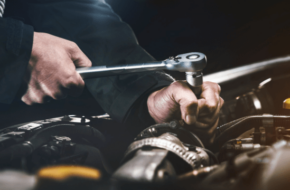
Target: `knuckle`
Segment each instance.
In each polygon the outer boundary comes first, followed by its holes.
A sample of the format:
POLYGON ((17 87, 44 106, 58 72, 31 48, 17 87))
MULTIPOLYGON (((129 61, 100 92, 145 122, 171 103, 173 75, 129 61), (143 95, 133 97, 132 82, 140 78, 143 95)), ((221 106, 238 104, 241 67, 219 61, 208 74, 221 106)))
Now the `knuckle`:
POLYGON ((216 83, 212 83, 213 87, 218 91, 220 91, 220 86, 216 83))
POLYGON ((78 48, 77 44, 75 42, 71 41, 70 40, 72 50, 73 49, 78 48))
POLYGON ((85 55, 84 59, 83 64, 79 65, 81 67, 91 67, 92 65, 92 63, 85 55))
POLYGON ((185 87, 185 83, 182 81, 176 81, 172 83, 171 86, 173 89, 180 88, 184 88, 185 87))
POLYGON ((218 104, 220 102, 221 98, 219 94, 217 93, 215 93, 215 100, 217 103, 218 104))
POLYGON ((206 105, 207 108, 209 112, 214 112, 216 109, 217 104, 216 104, 213 102, 208 102, 206 105))
POLYGON ((52 99, 57 99, 58 93, 57 91, 53 91, 52 93, 51 91, 50 97, 54 98, 52 99))
POLYGON ((30 105, 41 104, 44 102, 39 98, 35 99, 37 98, 33 99, 30 101, 30 105))
POLYGON ((207 102, 207 107, 210 108, 216 108, 217 104, 215 102, 211 101, 209 102, 207 102))
POLYGON ((71 68, 67 70, 65 77, 66 78, 65 81, 73 81, 76 76, 76 70, 75 72, 74 68, 71 68))
POLYGON ((46 98, 44 97, 46 96, 43 95, 35 97, 35 100, 34 98, 33 103, 40 104, 41 104, 45 103, 44 99, 46 98))
POLYGON ((73 48, 73 50, 76 52, 74 53, 79 53, 81 51, 79 47, 76 43, 74 43, 73 48))
POLYGON ((202 83, 205 85, 209 85, 209 86, 215 83, 208 81, 206 81, 202 83))
POLYGON ((45 103, 45 98, 47 97, 47 93, 39 83, 38 86, 30 86, 27 91, 25 95, 22 98, 26 104, 30 105, 39 104, 45 103))
POLYGON ((218 91, 220 94, 221 90, 221 89, 220 85, 217 84, 218 91))
POLYGON ((176 81, 172 83, 171 84, 171 85, 169 86, 174 87, 180 86, 180 81, 176 81))
POLYGON ((196 110, 198 105, 198 102, 196 101, 190 101, 186 104, 187 110, 196 110))
POLYGON ((86 66, 91 67, 92 65, 92 64, 91 60, 88 60, 88 65, 86 66))
POLYGON ((25 101, 24 103, 30 106, 32 106, 34 104, 30 101, 25 101))
POLYGON ((33 102, 29 101, 24 101, 25 104, 30 106, 33 105, 33 102))
POLYGON ((69 88, 73 87, 74 86, 80 86, 82 85, 82 81, 78 79, 77 75, 75 74, 77 73, 74 73, 72 74, 66 79, 64 87, 69 88))
POLYGON ((50 96, 52 98, 56 100, 61 99, 61 98, 63 95, 61 90, 55 90, 57 91, 53 91, 50 96))
POLYGON ((80 50, 79 49, 78 45, 74 42, 70 41, 69 47, 72 54, 76 53, 80 50))
POLYGON ((210 81, 205 81, 204 83, 209 85, 213 85, 218 84, 210 81))
POLYGON ((24 95, 22 98, 22 101, 27 105, 32 105, 32 102, 28 100, 24 95))
POLYGON ((75 77, 71 75, 71 76, 67 78, 65 82, 64 87, 69 88, 70 88, 76 84, 75 79, 75 77))
POLYGON ((205 81, 204 84, 210 87, 219 93, 221 92, 221 88, 219 84, 213 82, 207 81, 205 81))

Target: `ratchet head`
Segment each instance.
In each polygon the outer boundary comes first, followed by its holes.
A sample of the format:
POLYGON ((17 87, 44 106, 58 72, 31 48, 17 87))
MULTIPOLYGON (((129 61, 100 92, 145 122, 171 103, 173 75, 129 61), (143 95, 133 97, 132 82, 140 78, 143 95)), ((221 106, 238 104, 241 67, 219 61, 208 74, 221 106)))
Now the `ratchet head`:
POLYGON ((186 76, 186 79, 188 83, 192 88, 193 91, 197 97, 199 97, 201 93, 201 86, 203 83, 203 75, 202 71, 205 67, 207 63, 207 60, 205 55, 201 53, 196 52, 192 52, 192 53, 181 54, 176 56, 175 58, 170 58, 166 60, 165 59, 166 64, 166 68, 169 70, 184 72, 185 72, 186 76))
POLYGON ((176 56, 175 58, 173 57, 166 60, 165 59, 166 67, 169 71, 170 70, 182 72, 197 72, 202 71, 205 67, 207 63, 206 57, 204 54, 196 52, 192 52, 192 53, 181 54, 176 56))

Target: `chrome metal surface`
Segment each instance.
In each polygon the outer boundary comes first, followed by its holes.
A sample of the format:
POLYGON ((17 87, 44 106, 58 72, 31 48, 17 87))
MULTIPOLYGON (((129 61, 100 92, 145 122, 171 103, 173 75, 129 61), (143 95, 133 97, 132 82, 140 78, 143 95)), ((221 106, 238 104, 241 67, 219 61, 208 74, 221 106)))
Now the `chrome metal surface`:
POLYGON ((76 69, 78 73, 82 76, 83 79, 92 78, 103 77, 119 75, 133 73, 140 72, 153 71, 158 70, 162 70, 166 69, 166 63, 163 61, 159 62, 144 63, 131 65, 115 66, 96 66, 92 67, 80 68, 76 69))
POLYGON ((262 105, 260 101, 256 95, 257 94, 251 93, 250 94, 250 95, 252 99, 255 109, 258 111, 262 110, 262 105))
POLYGON ((203 84, 203 76, 202 72, 186 72, 186 79, 187 81, 190 85, 195 87, 200 86, 203 84))
POLYGON ((260 83, 258 87, 259 89, 263 88, 263 86, 272 81, 272 78, 269 78, 265 80, 260 83))
POLYGON ((164 61, 167 63, 166 68, 168 70, 183 72, 195 72, 202 71, 205 67, 207 63, 207 60, 205 55, 201 53, 197 52, 190 52, 192 53, 187 53, 178 55, 174 58, 176 59, 168 59, 164 61))
POLYGON ((176 137, 168 133, 165 133, 158 137, 147 138, 136 141, 135 141, 130 145, 125 153, 125 157, 126 157, 133 152, 142 148, 143 147, 153 147, 158 148, 165 149, 175 154, 182 159, 187 163, 193 168, 196 168, 200 166, 201 162, 202 159, 204 163, 204 165, 208 165, 209 163, 209 158, 207 154, 208 153, 205 153, 203 149, 199 148, 196 149, 196 152, 192 151, 188 151, 188 148, 184 146, 180 140, 176 137))
POLYGON ((201 72, 206 65, 206 58, 204 54, 196 52, 181 54, 175 57, 167 59, 163 61, 146 63, 135 64, 129 65, 131 64, 120 66, 121 65, 113 66, 98 66, 86 68, 78 68, 77 71, 84 79, 89 78, 103 77, 110 76, 126 74, 131 73, 151 71, 161 70, 165 70, 165 69, 174 71, 185 72, 201 72))
POLYGON ((76 69, 83 79, 103 77, 118 75, 133 73, 143 72, 148 71, 165 70, 165 69, 173 71, 186 72, 186 79, 189 84, 193 87, 195 87, 193 90, 197 97, 201 94, 201 86, 203 83, 202 71, 206 65, 206 57, 204 54, 196 52, 192 52, 190 53, 182 54, 178 55, 174 58, 175 57, 171 57, 163 61, 146 63, 135 64, 131 65, 115 66, 97 66, 84 68, 80 68, 76 69))
POLYGON ((274 119, 273 115, 269 114, 263 114, 264 119, 263 117, 262 121, 263 127, 268 128, 270 128, 274 126, 274 119))
POLYGON ((0 180, 1 190, 11 190, 15 189, 20 190, 30 190, 35 189, 35 186, 37 182, 37 178, 36 176, 32 174, 28 174, 27 172, 15 170, 9 169, 11 170, 6 169, 2 169, 0 172, 0 180))
POLYGON ((5 0, 0 0, 0 17, 2 17, 4 13, 5 5, 5 0))
POLYGON ((32 130, 36 128, 42 127, 42 124, 38 123, 31 123, 18 127, 19 130, 24 130, 28 131, 32 130))
POLYGON ((106 113, 102 115, 92 116, 90 117, 95 118, 101 119, 104 118, 108 118, 111 116, 107 113, 106 113))
POLYGON ((264 70, 274 68, 280 66, 290 66, 289 61, 290 63, 290 56, 284 56, 286 57, 282 57, 251 64, 222 71, 207 75, 204 76, 204 81, 209 81, 221 84, 247 75, 263 71, 264 70))
POLYGON ((193 183, 200 182, 202 177, 200 176, 204 176, 208 174, 213 171, 219 167, 218 165, 214 165, 212 166, 204 167, 196 169, 184 174, 180 175, 177 180, 182 183, 185 181, 189 181, 189 179, 191 183, 193 183))

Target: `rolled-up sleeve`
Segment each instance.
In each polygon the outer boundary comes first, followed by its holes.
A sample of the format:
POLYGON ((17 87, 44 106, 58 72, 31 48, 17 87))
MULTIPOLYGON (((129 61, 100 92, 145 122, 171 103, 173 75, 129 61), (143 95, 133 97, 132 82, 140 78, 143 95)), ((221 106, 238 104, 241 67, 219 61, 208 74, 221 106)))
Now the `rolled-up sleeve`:
POLYGON ((6 18, 0 18, 0 110, 12 103, 13 100, 20 86, 30 58, 33 40, 33 27, 23 24, 23 22, 14 19, 6 18))

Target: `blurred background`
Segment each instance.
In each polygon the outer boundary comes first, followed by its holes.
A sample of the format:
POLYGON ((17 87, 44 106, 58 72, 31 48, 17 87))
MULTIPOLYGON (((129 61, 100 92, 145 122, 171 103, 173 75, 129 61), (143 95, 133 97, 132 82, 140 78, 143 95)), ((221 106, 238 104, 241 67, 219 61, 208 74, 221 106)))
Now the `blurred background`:
MULTIPOLYGON (((196 51, 205 53, 208 58, 208 65, 204 71, 204 75, 214 72, 238 66, 290 54, 290 1, 282 0, 273 0, 269 1, 255 0, 238 0, 234 1, 230 0, 106 0, 112 7, 115 12, 127 23, 132 27, 141 46, 159 61, 178 54, 196 51)), ((183 79, 184 77, 182 73, 171 73, 176 79, 183 79)))

